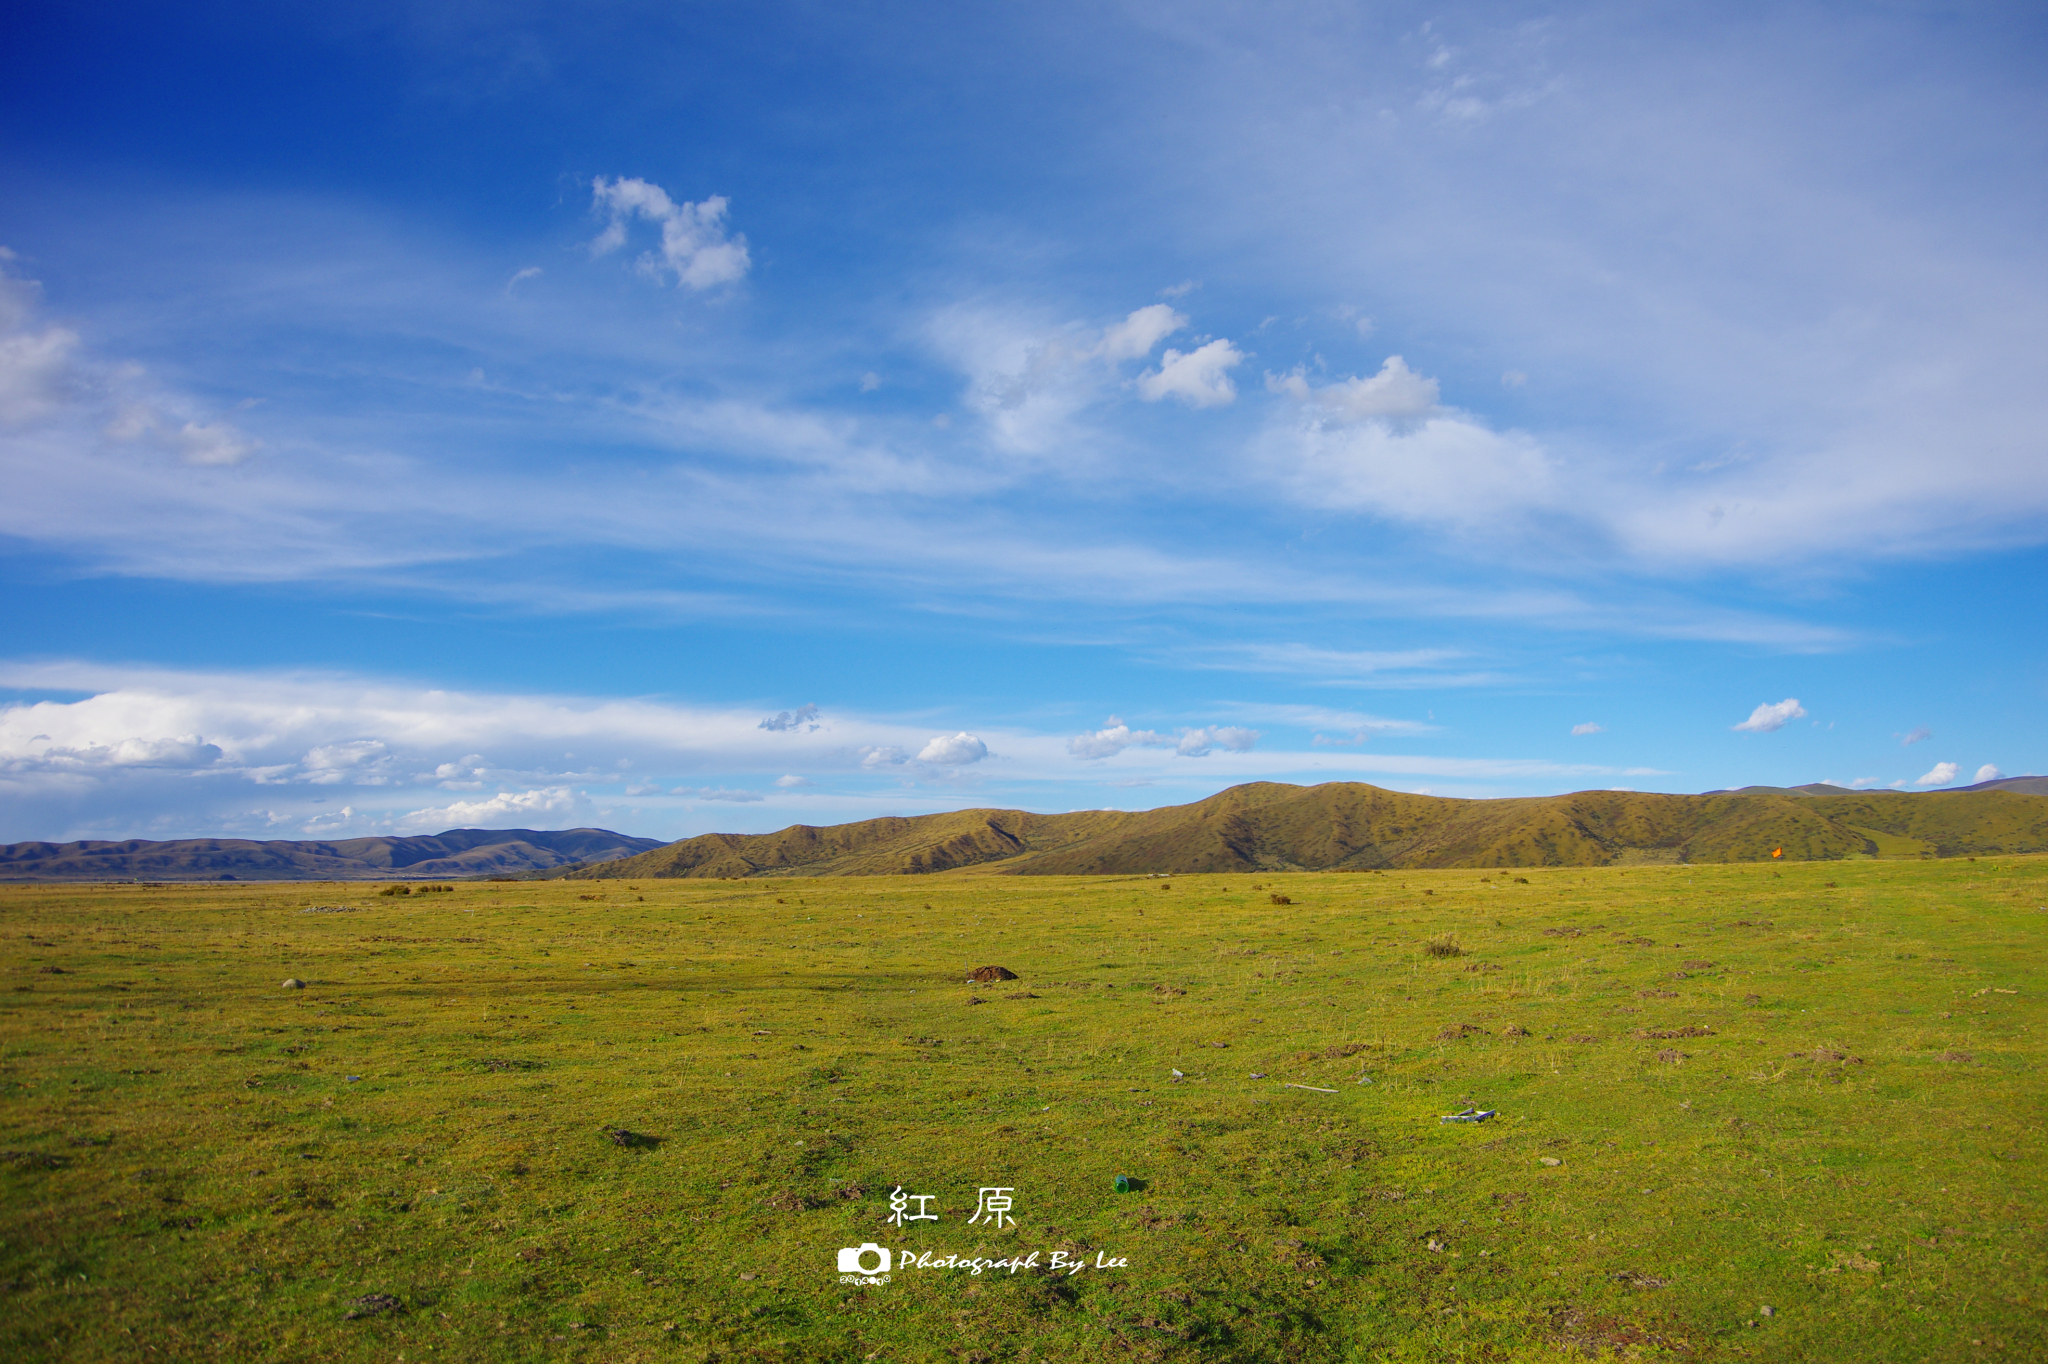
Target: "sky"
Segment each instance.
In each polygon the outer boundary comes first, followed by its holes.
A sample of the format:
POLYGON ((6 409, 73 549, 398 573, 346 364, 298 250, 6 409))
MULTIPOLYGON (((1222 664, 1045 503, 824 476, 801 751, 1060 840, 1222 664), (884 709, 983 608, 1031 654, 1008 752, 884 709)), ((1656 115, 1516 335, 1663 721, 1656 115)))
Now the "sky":
POLYGON ((1816 782, 1921 790, 2048 770, 2048 11, 2022 5, 1114 3, 972 6, 878 3, 27 4, 0 50, 0 841, 211 836, 302 838, 591 824, 660 839, 982 806, 1145 809, 1247 783, 1347 780, 1466 798, 1816 782))

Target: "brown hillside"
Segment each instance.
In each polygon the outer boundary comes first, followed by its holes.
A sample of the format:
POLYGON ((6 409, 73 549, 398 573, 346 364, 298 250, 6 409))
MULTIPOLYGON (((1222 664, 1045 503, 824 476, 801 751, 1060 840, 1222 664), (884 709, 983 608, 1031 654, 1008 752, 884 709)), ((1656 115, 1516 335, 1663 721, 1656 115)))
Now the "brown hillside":
POLYGON ((1057 815, 983 809, 824 827, 798 826, 765 835, 706 834, 620 861, 585 865, 558 874, 573 878, 905 874, 979 866, 1014 874, 1129 874, 1393 868, 1596 866, 1622 861, 1722 862, 1762 860, 1780 847, 1789 861, 1884 855, 1951 855, 2048 850, 2048 797, 2009 791, 1819 795, 1777 790, 1681 795, 1596 791, 1546 798, 1462 800, 1398 793, 1356 782, 1309 787, 1253 782, 1192 804, 1134 813, 1102 811, 1057 815))

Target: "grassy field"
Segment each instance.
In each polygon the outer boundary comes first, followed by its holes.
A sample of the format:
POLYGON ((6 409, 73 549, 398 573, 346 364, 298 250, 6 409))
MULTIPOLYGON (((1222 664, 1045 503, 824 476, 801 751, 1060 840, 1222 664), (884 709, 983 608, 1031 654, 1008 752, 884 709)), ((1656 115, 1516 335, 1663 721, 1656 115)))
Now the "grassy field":
POLYGON ((461 884, 444 893, 382 898, 363 885, 0 888, 0 1279, 6 1359, 1537 1360, 1613 1352, 1642 1358, 1899 1361, 2048 1358, 2041 1070, 2048 857, 1929 862, 1078 879, 959 874, 913 878, 461 884), (886 1285, 842 1284, 835 1252, 868 1241, 939 1257, 1040 1260, 1022 1271, 896 1265, 886 1285), (969 1223, 986 1187, 1009 1188, 1011 1226, 969 1223), (941 1220, 891 1226, 889 1195, 900 1186, 941 1220), (1483 1125, 1439 1122, 1467 1104, 1499 1111, 1483 1125), (1009 967, 1016 981, 963 985, 981 964, 1009 967))

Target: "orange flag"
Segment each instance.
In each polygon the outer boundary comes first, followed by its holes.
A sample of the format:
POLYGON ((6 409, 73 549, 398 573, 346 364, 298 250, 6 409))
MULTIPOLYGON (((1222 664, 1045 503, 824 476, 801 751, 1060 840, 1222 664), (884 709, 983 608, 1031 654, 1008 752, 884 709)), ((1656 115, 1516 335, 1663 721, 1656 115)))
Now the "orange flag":
POLYGON ((1774 849, 1771 855, 1774 859, 1781 858, 1782 854, 1782 846, 1774 849))

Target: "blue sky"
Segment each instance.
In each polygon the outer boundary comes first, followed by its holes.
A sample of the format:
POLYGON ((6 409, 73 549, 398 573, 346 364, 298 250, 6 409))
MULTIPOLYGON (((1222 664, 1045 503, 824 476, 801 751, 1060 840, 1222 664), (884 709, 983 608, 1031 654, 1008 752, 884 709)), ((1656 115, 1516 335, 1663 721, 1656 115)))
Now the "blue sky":
POLYGON ((2048 769, 2048 241, 2043 15, 2021 6, 1092 5, 836 5, 266 5, 26 6, 0 55, 0 562, 11 624, 0 647, 0 838, 314 836, 592 823, 661 838, 972 806, 1150 808, 1253 780, 1349 780, 1468 797, 1818 781, 1920 789, 2048 769))

